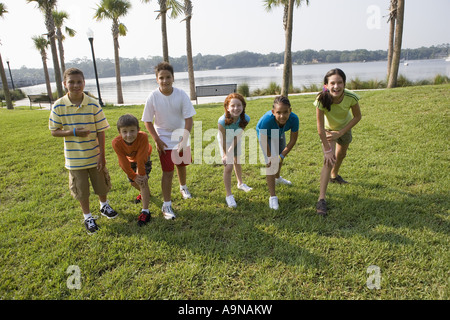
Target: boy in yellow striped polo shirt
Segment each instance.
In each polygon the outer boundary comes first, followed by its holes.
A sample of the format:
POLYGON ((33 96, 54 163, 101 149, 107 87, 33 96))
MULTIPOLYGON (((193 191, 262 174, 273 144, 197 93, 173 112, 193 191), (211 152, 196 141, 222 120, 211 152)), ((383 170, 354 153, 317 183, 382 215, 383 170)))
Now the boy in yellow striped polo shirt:
POLYGON ((53 104, 49 119, 49 128, 54 137, 64 137, 64 144, 65 166, 69 171, 69 186, 72 196, 79 201, 85 218, 84 224, 89 235, 98 231, 98 226, 95 221, 97 218, 92 216, 89 201, 90 190, 89 179, 95 192, 99 196, 101 214, 109 218, 114 218, 118 215, 110 206, 106 196, 111 187, 110 179, 105 160, 105 131, 110 127, 99 103, 94 99, 84 94, 85 79, 81 70, 74 68, 69 68, 64 73, 64 86, 69 92, 53 104))

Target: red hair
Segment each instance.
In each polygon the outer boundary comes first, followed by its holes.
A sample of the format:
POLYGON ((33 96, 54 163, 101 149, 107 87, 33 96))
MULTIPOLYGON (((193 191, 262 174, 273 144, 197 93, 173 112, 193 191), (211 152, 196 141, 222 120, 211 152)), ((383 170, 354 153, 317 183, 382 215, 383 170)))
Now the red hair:
POLYGON ((230 93, 226 98, 224 102, 225 116, 225 125, 229 125, 233 123, 234 121, 227 109, 227 108, 230 103, 232 99, 236 99, 240 100, 243 106, 243 110, 240 116, 240 121, 239 126, 243 129, 248 125, 248 121, 246 121, 245 117, 245 113, 246 103, 245 99, 241 94, 237 93, 230 93))

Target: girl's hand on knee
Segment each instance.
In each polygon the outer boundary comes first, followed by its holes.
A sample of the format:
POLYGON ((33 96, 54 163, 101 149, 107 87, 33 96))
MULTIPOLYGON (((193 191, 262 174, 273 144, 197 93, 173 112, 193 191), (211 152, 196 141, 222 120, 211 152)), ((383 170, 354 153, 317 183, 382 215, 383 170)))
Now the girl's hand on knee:
POLYGON ((225 165, 226 167, 227 163, 227 156, 225 153, 222 157, 222 161, 223 165, 225 165))
POLYGON ((333 152, 328 152, 330 153, 324 153, 324 165, 331 167, 334 166, 335 162, 336 162, 336 158, 333 152))

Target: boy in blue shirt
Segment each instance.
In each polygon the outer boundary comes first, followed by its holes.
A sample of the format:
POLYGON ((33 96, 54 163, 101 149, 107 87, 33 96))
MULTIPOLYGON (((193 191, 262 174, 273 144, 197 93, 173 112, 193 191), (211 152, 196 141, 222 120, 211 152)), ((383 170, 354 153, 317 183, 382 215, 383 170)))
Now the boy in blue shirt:
POLYGON ((266 178, 270 195, 269 202, 269 208, 276 210, 279 208, 278 199, 275 192, 275 184, 282 184, 291 185, 292 183, 280 176, 281 167, 284 159, 296 143, 298 137, 299 123, 299 119, 297 115, 292 112, 291 105, 289 99, 283 96, 278 96, 274 101, 272 110, 265 113, 258 122, 256 128, 257 133, 260 144, 265 157, 266 167, 266 178), (286 146, 285 132, 291 130, 289 143, 286 146))

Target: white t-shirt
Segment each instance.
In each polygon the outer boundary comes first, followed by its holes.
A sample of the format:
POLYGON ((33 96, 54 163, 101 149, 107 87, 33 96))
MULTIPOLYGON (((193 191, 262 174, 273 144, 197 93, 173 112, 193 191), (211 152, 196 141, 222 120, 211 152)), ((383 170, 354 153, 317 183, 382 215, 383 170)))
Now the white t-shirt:
MULTIPOLYGON (((166 150, 171 150, 176 149, 185 127, 185 119, 193 117, 196 113, 196 112, 187 94, 182 90, 174 87, 171 95, 169 97, 162 94, 158 88, 151 93, 147 99, 146 102, 141 120, 145 122, 152 122, 157 133, 160 138, 167 146, 166 150)), ((189 138, 187 145, 190 146, 190 140, 189 138)))

